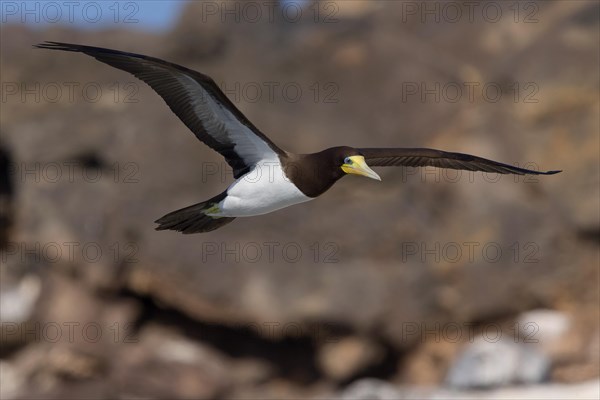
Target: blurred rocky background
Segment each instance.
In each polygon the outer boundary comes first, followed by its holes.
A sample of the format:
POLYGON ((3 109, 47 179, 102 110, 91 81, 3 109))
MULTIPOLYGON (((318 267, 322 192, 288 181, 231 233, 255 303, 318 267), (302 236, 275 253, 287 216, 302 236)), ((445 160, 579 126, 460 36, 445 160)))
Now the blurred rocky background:
MULTIPOLYGON (((598 1, 506 2, 287 1, 281 4, 257 2, 179 2, 182 12, 175 25, 163 31, 144 30, 134 12, 150 3, 132 2, 100 5, 106 25, 92 29, 63 20, 56 23, 22 23, 24 2, 3 2, 1 36, 0 244, 2 248, 0 307, 0 399, 182 398, 188 399, 343 398, 599 398, 599 282, 600 199, 599 145, 599 5, 598 1), (307 153, 334 145, 431 147, 470 153, 531 168, 564 170, 560 175, 530 178, 407 169, 379 169, 383 183, 347 177, 320 199, 257 218, 239 219, 219 231, 191 236, 155 231, 153 221, 166 213, 214 196, 233 180, 221 157, 196 140, 151 89, 132 77, 83 55, 34 50, 31 45, 48 39, 108 47, 161 57, 211 75, 246 115, 282 148, 307 153)), ((46 22, 57 20, 47 3, 29 2, 28 6, 46 22)))

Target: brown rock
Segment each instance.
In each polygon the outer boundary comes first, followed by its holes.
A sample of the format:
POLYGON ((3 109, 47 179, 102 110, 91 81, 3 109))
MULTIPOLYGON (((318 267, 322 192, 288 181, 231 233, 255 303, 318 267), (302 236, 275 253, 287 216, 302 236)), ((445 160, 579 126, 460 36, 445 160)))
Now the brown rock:
POLYGON ((318 354, 318 361, 320 369, 330 378, 336 380, 342 380, 347 379, 360 372, 369 366, 374 364, 381 360, 383 356, 383 349, 375 343, 366 338, 354 336, 341 339, 341 340, 323 345, 318 354))

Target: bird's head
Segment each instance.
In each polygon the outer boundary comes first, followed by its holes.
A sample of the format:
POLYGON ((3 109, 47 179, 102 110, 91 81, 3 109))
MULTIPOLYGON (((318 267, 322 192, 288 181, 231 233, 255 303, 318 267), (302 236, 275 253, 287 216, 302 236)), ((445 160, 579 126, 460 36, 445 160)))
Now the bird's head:
POLYGON ((344 173, 363 176, 380 181, 382 180, 379 175, 368 166, 363 155, 356 149, 348 147, 342 147, 339 151, 339 166, 344 173))

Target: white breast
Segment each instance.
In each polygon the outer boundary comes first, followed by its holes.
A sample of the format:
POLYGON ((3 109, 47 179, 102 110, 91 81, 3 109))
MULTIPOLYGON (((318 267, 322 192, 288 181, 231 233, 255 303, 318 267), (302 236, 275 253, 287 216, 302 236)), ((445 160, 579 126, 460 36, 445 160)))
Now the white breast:
POLYGON ((254 216, 267 213, 296 204, 314 199, 303 194, 285 175, 279 160, 276 160, 264 160, 260 162, 249 172, 234 182, 227 190, 227 195, 219 204, 219 213, 213 216, 238 217, 254 216))

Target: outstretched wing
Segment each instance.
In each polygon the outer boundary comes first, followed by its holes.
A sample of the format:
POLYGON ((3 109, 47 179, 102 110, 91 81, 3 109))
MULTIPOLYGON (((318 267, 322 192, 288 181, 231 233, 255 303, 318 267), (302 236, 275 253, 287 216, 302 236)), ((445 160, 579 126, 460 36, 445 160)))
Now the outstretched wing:
POLYGON ((369 166, 402 166, 419 167, 430 166, 441 168, 475 171, 480 171, 493 173, 522 175, 531 174, 536 175, 540 174, 547 175, 555 174, 562 171, 536 171, 517 167, 468 154, 448 152, 433 149, 421 148, 365 148, 358 150, 364 157, 369 166))
POLYGON ((150 85, 164 100, 171 109, 196 136, 200 140, 223 156, 232 168, 236 178, 249 171, 252 166, 262 159, 272 159, 283 152, 244 116, 224 94, 210 77, 178 65, 155 58, 137 54, 103 48, 57 42, 46 42, 33 46, 38 48, 76 52, 81 52, 111 66, 128 72, 150 85))

